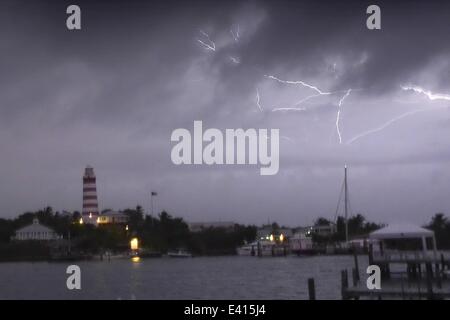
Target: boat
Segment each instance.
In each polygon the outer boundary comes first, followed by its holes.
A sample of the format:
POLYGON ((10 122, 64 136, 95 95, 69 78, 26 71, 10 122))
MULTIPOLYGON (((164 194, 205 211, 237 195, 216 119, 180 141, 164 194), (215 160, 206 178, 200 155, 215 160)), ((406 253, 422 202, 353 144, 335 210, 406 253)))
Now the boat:
POLYGON ((283 256, 287 254, 287 248, 284 246, 268 240, 259 240, 261 241, 256 241, 237 248, 237 254, 241 256, 283 256))
POLYGON ((184 250, 180 249, 176 251, 169 251, 167 255, 168 257, 177 258, 188 258, 192 257, 192 254, 184 250))
POLYGON ((257 242, 253 242, 249 244, 247 244, 238 248, 237 249, 237 254, 240 256, 255 256, 256 254, 257 246, 257 242))

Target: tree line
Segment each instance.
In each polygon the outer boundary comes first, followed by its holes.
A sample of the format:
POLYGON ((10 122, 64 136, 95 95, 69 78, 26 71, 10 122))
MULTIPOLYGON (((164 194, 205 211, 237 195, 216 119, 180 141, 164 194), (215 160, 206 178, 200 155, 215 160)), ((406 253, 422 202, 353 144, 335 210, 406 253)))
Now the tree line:
POLYGON ((141 206, 122 210, 128 217, 128 224, 111 224, 94 226, 90 224, 79 224, 81 215, 78 211, 68 214, 55 213, 50 206, 35 212, 27 212, 13 219, 0 219, 0 245, 10 243, 17 229, 31 224, 34 218, 38 218, 40 223, 53 229, 67 241, 70 240, 72 250, 77 250, 85 252, 98 253, 106 250, 119 251, 127 250, 131 239, 135 237, 139 239, 140 247, 156 252, 165 253, 171 250, 182 248, 199 255, 234 254, 237 247, 251 241, 255 240, 257 227, 237 224, 229 228, 206 228, 194 233, 190 231, 188 225, 182 218, 174 217, 165 211, 160 212, 157 216, 145 215, 141 206))
MULTIPOLYGON (((145 215, 141 206, 122 210, 128 217, 127 229, 123 224, 112 224, 95 226, 88 224, 79 224, 81 216, 79 212, 66 213, 54 212, 51 206, 34 212, 26 212, 13 219, 0 219, 0 255, 6 251, 12 254, 21 250, 28 250, 15 243, 16 247, 12 247, 11 237, 13 237, 17 229, 31 224, 34 218, 38 218, 40 223, 50 227, 63 237, 67 243, 70 237, 71 249, 84 252, 97 253, 107 250, 118 251, 128 250, 131 238, 138 237, 141 247, 151 251, 163 253, 180 248, 186 249, 197 255, 211 255, 234 254, 237 247, 255 240, 257 233, 257 227, 253 225, 248 226, 236 224, 230 228, 206 228, 196 232, 191 232, 186 222, 181 217, 174 217, 165 211, 160 212, 157 216, 145 215)), ((439 249, 450 249, 450 220, 442 213, 436 213, 424 227, 434 231, 439 249)), ((361 213, 348 218, 348 231, 350 239, 363 236, 385 225, 368 221, 361 213)), ((326 236, 312 233, 313 241, 317 245, 340 242, 345 240, 345 217, 338 216, 336 220, 336 233, 326 236)), ((324 226, 333 224, 331 220, 321 217, 314 222, 315 226, 324 226)), ((30 245, 35 252, 39 251, 34 244, 30 245)))

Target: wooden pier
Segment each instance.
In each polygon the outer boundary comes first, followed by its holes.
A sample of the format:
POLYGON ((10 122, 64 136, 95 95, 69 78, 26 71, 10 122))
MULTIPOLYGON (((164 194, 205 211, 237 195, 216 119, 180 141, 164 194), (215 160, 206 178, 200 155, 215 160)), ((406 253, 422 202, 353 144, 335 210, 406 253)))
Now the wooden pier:
POLYGON ((357 256, 355 254, 355 266, 352 270, 351 277, 352 282, 350 283, 348 270, 341 270, 341 285, 342 299, 359 299, 363 298, 368 299, 428 299, 433 300, 450 299, 450 275, 449 271, 450 261, 450 253, 424 252, 392 252, 374 255, 371 250, 369 254, 369 264, 378 265, 381 271, 381 289, 368 289, 366 282, 367 276, 361 277, 359 269, 357 256), (393 264, 399 265, 404 271, 397 272, 391 271, 393 264))

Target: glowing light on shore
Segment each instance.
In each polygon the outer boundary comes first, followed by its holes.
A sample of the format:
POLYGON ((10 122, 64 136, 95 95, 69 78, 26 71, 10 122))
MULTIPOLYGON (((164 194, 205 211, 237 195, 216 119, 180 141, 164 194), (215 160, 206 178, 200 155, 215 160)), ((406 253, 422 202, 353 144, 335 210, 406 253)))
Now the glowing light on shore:
POLYGON ((133 238, 132 240, 131 238, 130 244, 131 250, 138 250, 138 240, 137 238, 133 238))

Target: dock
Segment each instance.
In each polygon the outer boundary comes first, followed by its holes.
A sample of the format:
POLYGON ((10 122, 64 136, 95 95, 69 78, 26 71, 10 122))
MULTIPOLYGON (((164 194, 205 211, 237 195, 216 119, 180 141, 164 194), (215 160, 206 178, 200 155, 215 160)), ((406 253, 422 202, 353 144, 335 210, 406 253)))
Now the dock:
POLYGON ((374 255, 371 250, 369 253, 369 264, 379 266, 381 271, 381 289, 369 289, 366 283, 367 275, 361 276, 358 267, 357 257, 355 254, 355 266, 351 271, 351 280, 348 270, 341 270, 341 285, 342 299, 346 300, 351 299, 422 299, 435 300, 450 299, 450 252, 385 252, 374 255), (392 271, 394 263, 399 271, 392 271))

